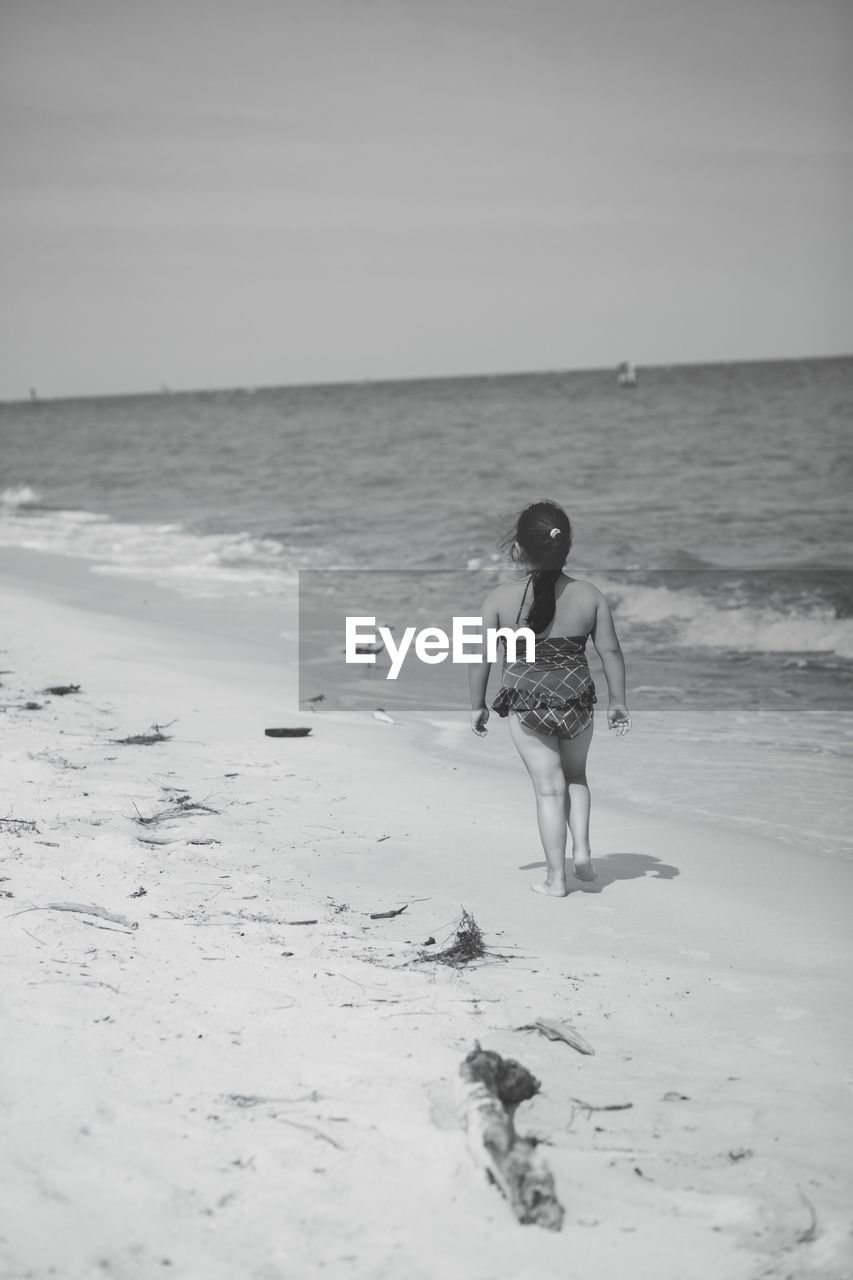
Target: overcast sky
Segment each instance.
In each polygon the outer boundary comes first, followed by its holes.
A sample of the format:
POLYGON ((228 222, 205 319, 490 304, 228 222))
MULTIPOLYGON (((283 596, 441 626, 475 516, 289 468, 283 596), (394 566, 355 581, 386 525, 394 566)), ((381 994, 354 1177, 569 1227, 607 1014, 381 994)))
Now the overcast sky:
POLYGON ((852 4, 847 0, 3 0, 0 15, 2 213, 0 217, 0 396, 46 395, 542 369, 786 356, 853 352, 852 4))

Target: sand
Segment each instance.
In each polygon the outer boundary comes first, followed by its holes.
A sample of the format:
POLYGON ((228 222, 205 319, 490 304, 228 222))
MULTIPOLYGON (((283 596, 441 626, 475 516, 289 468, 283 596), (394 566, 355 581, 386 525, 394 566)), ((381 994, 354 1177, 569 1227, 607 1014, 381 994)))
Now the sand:
MULTIPOLYGON (((413 1280, 563 1280, 843 1277, 852 1272, 850 1147, 853 1074, 849 1012, 851 865, 711 826, 694 827, 594 801, 593 836, 599 879, 555 901, 528 892, 542 865, 526 777, 494 766, 511 752, 504 724, 493 724, 479 766, 470 764, 464 707, 457 722, 384 724, 364 714, 297 709, 292 658, 217 627, 192 626, 157 593, 124 591, 78 567, 73 592, 46 559, 3 555, 0 559, 0 728, 3 754, 1 817, 34 824, 34 829, 0 829, 0 955, 4 1035, 0 1084, 0 1275, 4 1277, 183 1277, 272 1280, 320 1276, 413 1280), (457 1067, 475 1041, 523 1061, 543 1083, 539 1096, 519 1109, 517 1128, 540 1137, 567 1215, 561 1233, 520 1226, 471 1161, 452 1101, 457 1067), (464 905, 502 958, 458 970, 415 959, 442 946, 464 905), (593 1057, 520 1028, 538 1017, 566 1019, 596 1050, 593 1057), (171 721, 166 742, 118 746, 116 739, 171 721), (267 739, 262 730, 273 724, 311 725, 307 739, 267 739), (95 905, 132 923, 52 907, 55 903, 95 905), (52 683, 80 683, 80 693, 55 698, 39 692, 52 683), (184 812, 180 795, 214 811, 184 812), (175 817, 138 822, 172 806, 175 817)), ((621 743, 599 731, 591 774, 618 771, 621 743)))

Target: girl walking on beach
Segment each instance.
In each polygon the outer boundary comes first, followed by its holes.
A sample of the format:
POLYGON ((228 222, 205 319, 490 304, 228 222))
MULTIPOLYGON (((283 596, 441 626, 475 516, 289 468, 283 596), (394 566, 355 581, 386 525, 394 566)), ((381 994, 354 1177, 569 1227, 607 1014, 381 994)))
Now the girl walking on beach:
MULTIPOLYGON (((568 829, 571 833, 574 874, 579 880, 594 880, 589 843, 590 795, 586 774, 586 760, 593 733, 593 705, 597 699, 584 650, 590 636, 600 657, 609 690, 607 725, 622 737, 632 726, 625 700, 625 665, 609 606, 601 592, 589 582, 572 578, 562 570, 573 543, 570 522, 566 512, 553 501, 542 501, 525 508, 507 542, 513 559, 528 568, 526 582, 503 584, 491 592, 482 606, 483 628, 530 628, 536 636, 535 662, 504 662, 502 686, 491 708, 508 719, 511 738, 528 772, 535 792, 538 827, 548 867, 545 882, 532 884, 533 891, 552 896, 567 895, 565 859, 568 829)), ((472 729, 482 737, 490 714, 485 699, 491 664, 483 662, 469 666, 472 729)))

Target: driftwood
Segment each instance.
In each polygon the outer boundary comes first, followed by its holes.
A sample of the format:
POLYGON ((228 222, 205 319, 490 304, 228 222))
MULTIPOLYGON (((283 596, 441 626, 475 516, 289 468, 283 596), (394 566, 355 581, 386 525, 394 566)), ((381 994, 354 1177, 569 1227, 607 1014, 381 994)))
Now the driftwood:
POLYGON ((70 694, 75 694, 80 692, 81 686, 78 684, 71 684, 69 685, 59 685, 46 688, 42 693, 53 696, 66 696, 70 694))
POLYGON ((519 1137, 515 1130, 513 1117, 519 1103, 534 1096, 540 1087, 539 1082, 519 1063, 482 1048, 476 1044, 459 1068, 458 1095, 472 1157, 504 1194, 517 1220, 523 1224, 533 1224, 552 1230, 560 1230, 565 1212, 555 1194, 553 1176, 542 1159, 533 1140, 519 1137))
POLYGON ((138 929, 138 922, 132 921, 123 915, 109 911, 94 904, 84 904, 68 902, 55 902, 47 904, 47 909, 92 915, 133 930, 138 929))
POLYGON ((403 907, 382 912, 370 913, 369 918, 374 920, 381 919, 389 919, 397 916, 403 913, 407 908, 408 904, 403 906, 403 907))
POLYGON ((312 731, 310 727, 294 727, 292 728, 282 727, 280 728, 269 728, 265 729, 265 736, 276 738, 296 738, 308 736, 312 731))

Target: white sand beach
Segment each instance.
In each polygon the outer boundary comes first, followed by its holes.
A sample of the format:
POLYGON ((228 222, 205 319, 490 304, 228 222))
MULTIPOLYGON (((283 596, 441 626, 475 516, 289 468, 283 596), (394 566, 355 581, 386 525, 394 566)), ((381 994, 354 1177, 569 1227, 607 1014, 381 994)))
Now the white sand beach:
POLYGON ((493 765, 511 750, 504 724, 493 721, 479 767, 472 765, 464 706, 457 726, 379 722, 364 714, 297 708, 291 646, 242 637, 169 612, 163 592, 131 610, 127 592, 82 570, 74 593, 52 578, 49 557, 0 554, 0 964, 4 1029, 0 1087, 0 1275, 9 1280, 127 1280, 170 1275, 202 1280, 298 1280, 316 1275, 375 1280, 555 1280, 577 1274, 588 1280, 702 1280, 850 1276, 853 1263, 850 1160, 853 1092, 849 999, 853 865, 713 826, 693 826, 597 801, 596 775, 618 778, 620 743, 599 730, 591 765, 597 882, 550 901, 528 891, 541 863, 527 778, 493 765), (542 1081, 539 1096, 519 1108, 517 1128, 541 1139, 566 1214, 562 1232, 520 1226, 471 1160, 454 1108, 454 1078, 474 1042, 520 1060, 542 1081), (490 948, 505 957, 457 969, 419 958, 442 947, 463 907, 474 913, 490 948), (538 1017, 565 1019, 594 1047, 594 1057, 521 1028, 538 1017), (157 723, 168 738, 151 746, 116 743, 157 723), (266 739, 266 726, 310 725, 306 739, 266 739), (131 924, 50 905, 95 905, 131 924), (80 684, 79 694, 43 695, 55 684, 80 684), (176 815, 154 824, 137 821, 167 808, 176 815))

